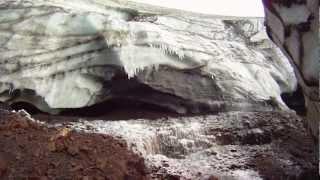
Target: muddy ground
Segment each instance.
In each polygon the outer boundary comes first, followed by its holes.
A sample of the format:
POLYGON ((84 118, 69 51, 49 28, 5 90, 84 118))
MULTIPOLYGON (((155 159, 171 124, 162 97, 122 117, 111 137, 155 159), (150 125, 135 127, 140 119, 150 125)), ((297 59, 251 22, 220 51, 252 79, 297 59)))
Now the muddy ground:
POLYGON ((127 149, 127 146, 125 141, 107 135, 91 133, 83 133, 74 131, 66 127, 54 128, 50 128, 45 125, 31 120, 18 114, 10 113, 8 114, 2 114, 0 123, 0 179, 39 179, 43 180, 52 179, 75 179, 88 180, 95 179, 99 180, 106 179, 147 179, 146 169, 144 163, 143 158, 127 149))
POLYGON ((285 180, 295 179, 299 180, 318 179, 318 166, 316 145, 311 137, 303 127, 302 120, 292 113, 278 112, 258 112, 242 113, 238 112, 204 116, 163 118, 150 121, 140 119, 121 121, 92 120, 88 121, 81 119, 69 122, 66 117, 56 117, 52 116, 50 121, 43 115, 34 120, 24 111, 17 113, 0 110, 0 180, 33 179, 49 180, 54 179, 78 179, 82 180, 105 179, 116 180, 129 179, 223 179, 248 179, 285 180))

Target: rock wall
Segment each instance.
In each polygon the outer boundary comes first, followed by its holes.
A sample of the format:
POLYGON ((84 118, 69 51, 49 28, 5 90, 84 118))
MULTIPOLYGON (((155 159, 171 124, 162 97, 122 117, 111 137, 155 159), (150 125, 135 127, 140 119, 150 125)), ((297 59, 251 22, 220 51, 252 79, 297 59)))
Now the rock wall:
POLYGON ((320 67, 319 44, 319 1, 308 0, 296 1, 286 1, 264 0, 267 30, 270 38, 277 44, 290 60, 295 70, 300 85, 301 85, 304 92, 306 103, 308 110, 307 114, 308 124, 314 136, 318 138, 319 130, 320 101, 319 90, 319 71, 320 67))
POLYGON ((164 10, 142 5, 132 5, 119 2, 94 0, 72 1, 51 0, 21 1, 0 1, 0 100, 10 104, 18 102, 29 102, 45 112, 56 113, 69 108, 79 108, 116 98, 128 99, 157 105, 181 113, 192 113, 237 110, 254 110, 287 109, 286 105, 281 101, 280 93, 291 92, 296 88, 296 81, 291 66, 281 53, 268 39, 263 26, 263 19, 255 18, 236 18, 198 15, 181 11, 164 10))

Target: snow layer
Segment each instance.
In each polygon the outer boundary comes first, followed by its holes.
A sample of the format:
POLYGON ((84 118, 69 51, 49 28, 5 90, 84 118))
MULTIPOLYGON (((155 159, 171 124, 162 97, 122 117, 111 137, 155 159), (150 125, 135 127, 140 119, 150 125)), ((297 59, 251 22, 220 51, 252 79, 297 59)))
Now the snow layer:
MULTIPOLYGON (((279 95, 283 92, 292 92, 296 86, 296 81, 291 66, 283 55, 270 42, 264 32, 263 20, 255 18, 234 18, 207 16, 177 11, 167 11, 149 7, 109 1, 92 0, 70 1, 52 0, 16 1, 0 2, 0 94, 0 101, 16 102, 22 99, 7 93, 16 90, 32 90, 52 108, 76 108, 89 106, 112 97, 105 86, 105 81, 110 81, 115 75, 115 68, 123 68, 129 79, 137 77, 139 82, 145 84, 158 91, 171 94, 180 98, 195 101, 199 99, 206 104, 211 104, 217 101, 228 101, 259 102, 274 99, 278 102, 280 107, 286 108, 279 95), (166 67, 174 71, 156 71, 160 67, 166 67), (211 86, 216 86, 219 91, 213 91, 211 86)), ((34 100, 24 100, 29 101, 37 106, 34 100)))

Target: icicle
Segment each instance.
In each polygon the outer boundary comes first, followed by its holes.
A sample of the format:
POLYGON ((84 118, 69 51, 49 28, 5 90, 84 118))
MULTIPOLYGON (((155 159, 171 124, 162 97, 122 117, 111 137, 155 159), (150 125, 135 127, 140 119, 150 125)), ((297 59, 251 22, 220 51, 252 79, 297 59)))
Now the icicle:
POLYGON ((14 85, 10 84, 9 93, 9 95, 12 95, 14 91, 15 90, 14 85))

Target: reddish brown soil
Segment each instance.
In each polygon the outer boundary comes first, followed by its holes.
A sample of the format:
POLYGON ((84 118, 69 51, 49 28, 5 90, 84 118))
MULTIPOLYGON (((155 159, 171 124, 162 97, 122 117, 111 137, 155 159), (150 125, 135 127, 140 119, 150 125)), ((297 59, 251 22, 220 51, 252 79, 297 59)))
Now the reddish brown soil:
POLYGON ((36 122, 31 121, 21 115, 14 113, 8 113, 0 112, 0 180, 12 179, 16 180, 23 179, 32 179, 47 180, 56 179, 60 180, 65 179, 94 180, 100 180, 109 179, 113 180, 126 179, 135 179, 139 180, 148 179, 146 175, 144 162, 142 158, 128 150, 126 142, 106 135, 96 134, 85 134, 71 130, 66 127, 54 128, 50 128, 43 126, 36 122))

